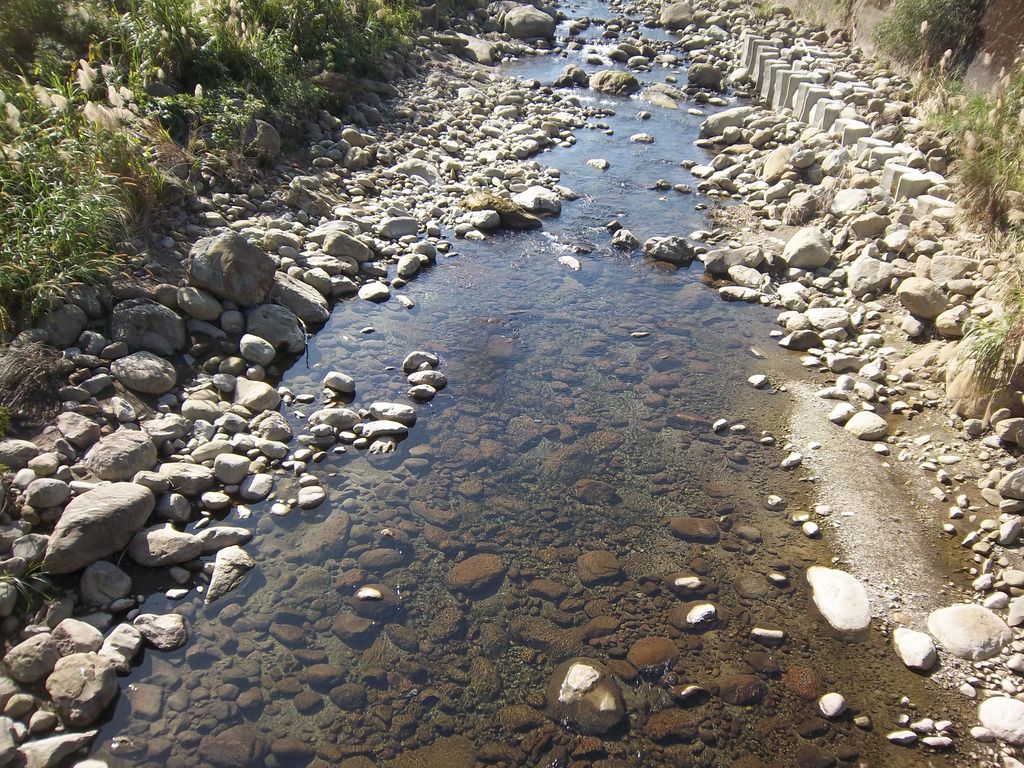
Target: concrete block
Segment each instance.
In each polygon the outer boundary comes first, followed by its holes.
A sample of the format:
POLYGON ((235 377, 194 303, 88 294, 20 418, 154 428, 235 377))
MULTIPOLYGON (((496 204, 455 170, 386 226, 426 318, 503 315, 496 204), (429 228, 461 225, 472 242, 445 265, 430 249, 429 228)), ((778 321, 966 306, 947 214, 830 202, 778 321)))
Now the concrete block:
POLYGON ((813 84, 815 81, 815 75, 807 71, 802 71, 793 74, 784 84, 784 92, 781 98, 781 106, 796 110, 796 105, 795 103, 796 95, 800 87, 813 84))
POLYGON ((811 110, 810 123, 825 131, 829 131, 842 112, 845 106, 841 101, 833 99, 824 99, 817 102, 811 110))
POLYGON ((763 102, 770 103, 771 97, 777 86, 777 82, 783 72, 791 71, 786 62, 777 62, 769 64, 765 72, 761 85, 759 93, 760 98, 763 102))
POLYGON ((858 119, 840 117, 833 123, 830 133, 840 141, 844 146, 850 146, 855 145, 860 138, 871 135, 871 127, 858 119))
POLYGON ((801 83, 795 92, 793 109, 797 119, 803 122, 807 123, 811 122, 810 118, 813 107, 821 100, 829 98, 829 91, 823 87, 810 83, 801 83))
POLYGON ((759 86, 764 74, 765 67, 772 62, 781 61, 778 48, 770 45, 763 46, 759 45, 754 52, 753 61, 753 65, 751 68, 751 78, 755 84, 759 86))
POLYGON ((954 215, 956 207, 954 203, 943 198, 928 194, 921 194, 914 202, 916 213, 918 217, 935 214, 941 210, 943 215, 954 215))

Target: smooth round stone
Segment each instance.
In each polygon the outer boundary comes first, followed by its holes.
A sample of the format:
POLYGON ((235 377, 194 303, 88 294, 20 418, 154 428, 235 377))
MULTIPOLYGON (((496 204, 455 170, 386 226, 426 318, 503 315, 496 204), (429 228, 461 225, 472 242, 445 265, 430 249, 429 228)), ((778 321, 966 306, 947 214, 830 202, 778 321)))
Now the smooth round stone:
POLYGON ((1011 638, 1011 633, 1005 622, 994 613, 980 605, 965 603, 934 610, 928 617, 928 630, 942 647, 959 658, 977 661, 990 658, 998 654, 1011 638))
POLYGON ((437 391, 434 387, 427 384, 420 384, 410 388, 407 393, 409 397, 417 401, 426 402, 432 400, 436 395, 437 391))
POLYGON ((239 341, 239 349, 242 356, 246 361, 263 366, 269 365, 273 361, 276 356, 276 350, 270 342, 258 336, 251 334, 244 334, 239 341))
POLYGON ((822 696, 818 701, 818 708, 823 717, 830 719, 836 718, 840 716, 846 711, 847 705, 845 698, 841 694, 834 692, 830 692, 822 696))

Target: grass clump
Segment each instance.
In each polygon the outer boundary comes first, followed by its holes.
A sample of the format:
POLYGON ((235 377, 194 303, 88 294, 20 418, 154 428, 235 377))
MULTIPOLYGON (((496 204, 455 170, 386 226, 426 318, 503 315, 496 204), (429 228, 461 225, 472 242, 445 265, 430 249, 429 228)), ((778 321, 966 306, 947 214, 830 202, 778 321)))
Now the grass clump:
POLYGON ((926 67, 937 65, 948 50, 952 51, 955 59, 961 61, 977 38, 976 29, 983 6, 982 0, 896 0, 886 16, 874 31, 875 42, 883 53, 893 59, 908 65, 922 65, 926 67))

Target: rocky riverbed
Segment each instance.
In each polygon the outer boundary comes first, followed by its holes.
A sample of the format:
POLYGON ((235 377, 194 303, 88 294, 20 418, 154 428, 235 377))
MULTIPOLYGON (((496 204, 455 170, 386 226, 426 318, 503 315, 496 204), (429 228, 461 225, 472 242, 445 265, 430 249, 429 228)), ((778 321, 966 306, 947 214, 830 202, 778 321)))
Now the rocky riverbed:
POLYGON ((920 127, 906 82, 833 37, 781 15, 766 20, 731 0, 720 3, 567 3, 559 11, 495 2, 446 33, 426 33, 390 83, 366 82, 357 108, 311 122, 307 151, 281 158, 273 128, 261 125, 255 150, 269 168, 244 190, 213 178, 191 179, 196 195, 142 251, 148 267, 136 282, 83 291, 18 341, 60 347, 61 413, 38 436, 0 441, 0 458, 14 473, 0 605, 7 642, 1 686, 0 759, 12 764, 281 766, 602 765, 1011 765, 1024 733, 1020 688, 1023 567, 1015 551, 1024 486, 1014 455, 1020 420, 1009 392, 987 401, 965 396, 954 347, 970 319, 999 311, 989 280, 1002 265, 953 228, 945 147, 920 127), (39 572, 55 581, 59 598, 24 618, 24 595, 39 572))

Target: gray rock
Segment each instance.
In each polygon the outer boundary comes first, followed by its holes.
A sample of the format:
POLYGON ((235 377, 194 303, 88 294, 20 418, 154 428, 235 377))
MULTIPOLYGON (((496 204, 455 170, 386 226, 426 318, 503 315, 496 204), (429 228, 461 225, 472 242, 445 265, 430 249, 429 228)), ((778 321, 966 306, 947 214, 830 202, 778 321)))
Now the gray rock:
POLYGON ((95 722, 115 697, 118 689, 114 667, 109 661, 94 653, 74 653, 59 660, 46 682, 46 688, 63 721, 72 727, 83 727, 95 722))
POLYGON ((273 345, 267 340, 252 334, 244 334, 239 341, 239 352, 246 361, 266 366, 273 362, 276 355, 276 351, 273 345))
POLYGON ((150 469, 155 465, 157 457, 156 447, 148 435, 140 430, 120 429, 100 439, 86 454, 82 463, 91 473, 102 480, 121 481, 130 480, 137 472, 150 469))
POLYGON ((703 63, 691 64, 687 72, 688 83, 693 86, 700 88, 717 91, 723 90, 724 74, 721 70, 711 64, 703 63))
POLYGON ((976 661, 990 658, 998 654, 1011 638, 1010 629, 997 615, 983 606, 965 603, 950 606, 933 611, 928 617, 928 631, 945 650, 960 658, 976 661))
POLYGON ((205 603, 210 604, 235 588, 240 584, 246 572, 256 566, 254 560, 238 546, 228 546, 218 552, 215 561, 213 574, 205 598, 205 603))
POLYGON ((864 586, 853 576, 845 572, 819 566, 811 566, 807 572, 807 579, 812 589, 813 600, 820 613, 834 630, 844 636, 857 636, 868 629, 871 619, 870 606, 864 586))
POLYGON ((160 395, 169 391, 175 386, 177 378, 174 366, 169 362, 147 351, 142 351, 117 359, 110 364, 111 373, 121 384, 129 389, 143 394, 160 395))
POLYGON ((350 234, 342 230, 335 230, 328 234, 323 241, 324 252, 329 255, 353 259, 361 264, 372 259, 373 253, 367 245, 350 234))
POLYGON ((948 302, 946 295, 935 282, 926 278, 916 277, 910 277, 901 282, 896 293, 901 303, 911 314, 920 319, 927 320, 933 320, 947 308, 948 302))
POLYGON ((107 556, 120 552, 129 542, 135 531, 142 527, 153 509, 155 501, 152 492, 146 487, 132 483, 119 482, 98 487, 74 498, 65 508, 50 537, 42 567, 45 572, 60 574, 73 572, 107 556))
MULTIPOLYGON (((57 416, 56 425, 61 434, 74 446, 79 449, 87 448, 100 439, 102 433, 99 424, 85 416, 74 412, 65 412, 57 416)), ((4 460, 4 464, 10 465, 4 460)))
POLYGON ((694 23, 694 12, 692 6, 687 2, 676 2, 664 7, 661 11, 659 18, 659 22, 665 29, 672 30, 681 30, 693 23, 694 23))
POLYGON ((88 321, 88 317, 84 310, 72 303, 62 303, 49 312, 39 323, 39 327, 47 332, 50 345, 59 348, 65 348, 74 345, 85 328, 88 321))
POLYGON ((622 96, 627 96, 639 91, 641 87, 636 77, 629 73, 612 70, 602 70, 591 75, 589 82, 590 88, 597 91, 622 96))
POLYGON ((961 256, 939 252, 934 255, 931 261, 929 272, 930 278, 940 286, 945 287, 949 282, 964 278, 978 270, 979 262, 973 259, 961 256))
POLYGON ((656 260, 677 265, 689 265, 696 256, 694 249, 685 238, 678 236, 670 236, 666 237, 651 237, 643 243, 643 250, 646 256, 656 260))
POLYGON ((534 185, 519 193, 513 195, 512 201, 527 211, 533 213, 545 213, 556 215, 561 213, 561 201, 556 193, 542 186, 534 185))
POLYGON ((57 643, 62 656, 66 656, 76 653, 85 653, 98 651, 103 643, 103 635, 97 628, 85 622, 72 618, 65 618, 53 629, 52 636, 57 643))
POLYGON ((389 286, 387 284, 374 280, 372 280, 363 284, 359 289, 357 294, 360 299, 376 303, 381 303, 388 300, 391 294, 389 286))
POLYGON ((117 626, 105 639, 99 654, 113 662, 120 672, 127 672, 130 664, 141 649, 144 639, 140 631, 130 624, 122 623, 117 626))
POLYGON ((86 567, 79 580, 79 590, 83 604, 102 608, 108 606, 111 602, 126 597, 132 589, 132 581, 129 575, 112 563, 104 560, 99 560, 86 567))
POLYGON ((47 676, 53 669, 61 655, 58 643, 48 631, 32 636, 11 648, 4 657, 3 661, 11 677, 19 682, 29 684, 40 680, 47 676))
POLYGON ((214 480, 214 473, 212 469, 203 465, 180 462, 167 462, 160 465, 157 470, 160 475, 168 481, 173 490, 187 497, 195 497, 212 487, 214 480))
POLYGON ((254 413, 276 409, 280 403, 280 394, 271 386, 264 382, 240 378, 236 383, 234 394, 234 402, 248 409, 254 413))
POLYGON ((56 768, 64 763, 65 759, 87 746, 94 740, 97 734, 96 730, 64 734, 25 742, 18 747, 18 752, 24 762, 24 768, 56 768))
POLYGON ((997 696, 987 699, 979 705, 978 716, 980 723, 1000 739, 1012 745, 1019 745, 1024 744, 1024 701, 1004 696, 997 696))
POLYGON ((247 149, 259 160, 264 163, 272 163, 281 153, 281 135, 274 126, 262 120, 256 119, 253 126, 252 135, 247 149))
POLYGON ((12 470, 17 470, 25 468, 30 460, 36 457, 40 452, 38 446, 27 440, 5 438, 0 440, 0 464, 12 470))
POLYGON ((275 260, 261 249, 253 245, 235 231, 200 239, 191 249, 188 275, 191 284, 207 290, 220 299, 229 300, 240 306, 250 306, 265 301, 272 286, 276 270, 275 260))
POLYGON ((131 349, 150 351, 159 355, 170 356, 184 349, 187 337, 184 319, 167 307, 149 299, 137 298, 119 302, 114 308, 110 317, 110 334, 113 341, 124 342, 131 349))
POLYGON ((416 412, 414 408, 405 404, 377 401, 371 404, 369 408, 370 414, 376 419, 392 420, 406 425, 411 426, 416 422, 416 412))
POLYGON ((381 222, 379 226, 379 232, 382 237, 389 240, 396 240, 402 237, 417 235, 418 229, 418 224, 415 218, 407 216, 396 216, 392 217, 385 217, 381 222))
POLYGON ((506 34, 519 39, 528 40, 540 38, 549 39, 554 35, 555 21, 552 16, 531 5, 521 5, 505 14, 503 26, 506 34))
POLYGON ((704 265, 707 272, 713 276, 724 277, 728 275, 730 269, 735 266, 741 266, 755 269, 762 264, 764 257, 762 250, 758 245, 735 248, 726 248, 714 249, 698 256, 704 265))
POLYGON ((318 325, 326 321, 329 316, 329 308, 326 300, 322 294, 310 285, 279 272, 275 274, 270 296, 275 302, 288 308, 304 323, 308 325, 318 325))
POLYGON ((290 308, 277 304, 265 304, 250 310, 246 316, 246 333, 267 340, 276 350, 286 353, 301 353, 306 347, 306 331, 302 322, 290 308))
POLYGON ((166 651, 175 650, 186 644, 188 637, 188 633, 184 618, 180 615, 171 613, 162 615, 150 614, 141 614, 134 619, 133 625, 141 634, 145 641, 159 650, 166 651))
POLYGON ((355 381, 351 376, 337 371, 330 371, 325 376, 323 382, 324 387, 340 395, 347 396, 351 396, 355 394, 355 381))
POLYGON ((25 490, 25 502, 34 508, 41 509, 63 505, 71 495, 71 487, 65 482, 55 478, 40 478, 33 481, 25 490))
POLYGON ((868 411, 859 411, 845 422, 844 428, 860 440, 872 441, 884 438, 888 433, 888 425, 884 418, 875 413, 868 411))
POLYGON ((888 288, 893 278, 894 270, 891 264, 865 255, 861 255, 849 265, 847 272, 847 282, 851 292, 855 297, 860 298, 870 293, 877 294, 888 288))
POLYGON ((753 113, 753 108, 749 106, 740 106, 721 111, 705 119, 700 128, 700 136, 705 137, 719 137, 729 128, 739 129, 743 127, 746 119, 753 113))
POLYGON ((134 562, 147 567, 163 567, 187 562, 200 556, 202 552, 202 542, 194 535, 167 527, 156 527, 138 531, 134 536, 128 548, 128 554, 134 562))
POLYGON ((235 526, 213 526, 197 532, 196 537, 202 544, 202 554, 209 554, 228 547, 243 544, 251 540, 253 535, 250 530, 235 526))
POLYGON ((790 267, 806 269, 813 269, 823 266, 828 263, 832 255, 831 243, 821 230, 813 227, 808 227, 800 230, 790 238, 783 250, 782 259, 785 264, 790 267))
POLYGON ((403 372, 407 374, 426 369, 436 369, 440 363, 438 356, 432 352, 420 350, 411 352, 403 359, 402 368, 403 372))
POLYGON ((903 663, 909 668, 917 671, 926 672, 932 669, 938 660, 933 640, 927 634, 904 627, 897 627, 893 634, 893 642, 897 653, 903 663))
POLYGON ((177 296, 178 306, 189 316, 202 321, 213 322, 219 320, 223 312, 222 304, 210 293, 199 288, 188 286, 178 289, 177 296))

